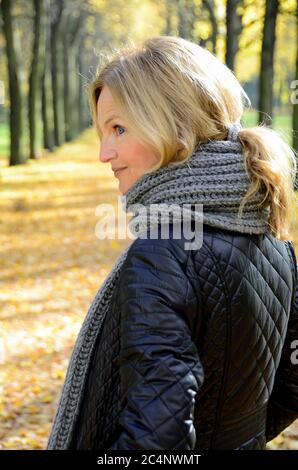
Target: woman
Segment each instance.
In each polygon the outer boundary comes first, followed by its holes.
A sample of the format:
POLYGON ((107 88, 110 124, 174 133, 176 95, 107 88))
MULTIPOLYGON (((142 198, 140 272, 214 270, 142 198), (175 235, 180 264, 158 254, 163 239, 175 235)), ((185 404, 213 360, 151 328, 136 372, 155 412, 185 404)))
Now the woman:
POLYGON ((293 342, 298 336, 298 310, 297 263, 292 241, 288 240, 294 192, 293 184, 296 170, 295 154, 274 130, 261 126, 243 129, 240 122, 247 96, 232 72, 213 55, 199 46, 178 37, 163 36, 149 39, 139 48, 129 47, 118 51, 101 66, 90 88, 91 104, 95 124, 101 140, 100 160, 110 166, 118 180, 122 200, 133 215, 131 223, 137 220, 137 236, 117 261, 92 303, 74 347, 47 449, 264 449, 267 443, 298 417, 298 367, 293 359, 293 342), (174 237, 174 229, 182 220, 196 225, 202 215, 192 205, 203 206, 203 235, 201 245, 196 249, 186 249, 186 236, 174 237), (175 205, 169 224, 169 236, 161 237, 162 216, 146 217, 154 204, 175 205), (150 227, 158 228, 158 237, 150 238, 150 227), (147 210, 140 215, 135 208, 137 204, 147 210))

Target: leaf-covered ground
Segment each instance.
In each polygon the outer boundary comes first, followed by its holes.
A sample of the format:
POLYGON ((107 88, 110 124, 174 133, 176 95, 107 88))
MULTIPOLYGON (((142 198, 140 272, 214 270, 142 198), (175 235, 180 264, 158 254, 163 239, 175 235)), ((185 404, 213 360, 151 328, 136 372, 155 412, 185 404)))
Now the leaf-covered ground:
POLYGON ((33 449, 45 448, 48 435, 73 344, 92 299, 117 258, 130 240, 100 240, 96 237, 95 228, 99 218, 94 211, 98 204, 108 202, 117 206, 117 184, 108 165, 99 164, 97 140, 94 133, 88 129, 77 141, 64 145, 54 154, 18 167, 1 169, 0 216, 1 277, 0 288, 1 333, 0 340, 1 380, 2 384, 0 408, 0 449, 33 449))
MULTIPOLYGON (((72 348, 80 327, 95 294, 123 249, 130 243, 130 239, 97 239, 95 232, 96 224, 99 219, 95 212, 96 205, 107 202, 117 207, 118 187, 109 166, 98 163, 98 140, 92 130, 86 130, 76 141, 64 145, 53 154, 45 155, 41 160, 31 161, 26 165, 8 168, 3 165, 0 171, 0 255, 1 259, 0 298, 0 449, 45 449, 72 348)), ((293 427, 270 444, 271 448, 298 448, 297 428, 293 427)), ((297 225, 293 232, 293 239, 298 247, 297 225)))

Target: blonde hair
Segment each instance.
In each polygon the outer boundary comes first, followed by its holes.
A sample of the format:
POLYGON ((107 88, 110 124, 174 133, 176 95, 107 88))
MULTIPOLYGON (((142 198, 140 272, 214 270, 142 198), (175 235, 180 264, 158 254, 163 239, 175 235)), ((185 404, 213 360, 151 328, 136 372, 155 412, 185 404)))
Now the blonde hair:
MULTIPOLYGON (((209 51, 183 38, 170 36, 158 36, 146 40, 139 46, 128 45, 109 54, 102 55, 103 60, 98 66, 95 77, 89 86, 89 102, 95 126, 99 135, 97 102, 103 86, 107 85, 115 102, 125 116, 127 124, 140 142, 153 148, 160 156, 160 162, 149 170, 150 172, 170 163, 177 165, 187 160, 199 144, 212 140, 226 139, 230 125, 241 120, 245 105, 250 106, 250 100, 232 71, 209 51)), ((240 129, 239 138, 242 145, 245 165, 251 180, 251 184, 239 207, 239 214, 245 205, 259 190, 267 193, 260 204, 260 208, 269 207, 269 223, 271 232, 278 238, 285 240, 289 238, 289 228, 292 216, 291 211, 296 201, 293 183, 295 179, 297 168, 295 153, 275 130, 261 126, 240 129)))

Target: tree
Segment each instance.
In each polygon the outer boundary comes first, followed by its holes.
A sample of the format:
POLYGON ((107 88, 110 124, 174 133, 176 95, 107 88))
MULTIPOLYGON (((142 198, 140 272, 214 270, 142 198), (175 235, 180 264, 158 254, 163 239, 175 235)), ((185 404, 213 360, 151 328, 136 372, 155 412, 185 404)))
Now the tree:
POLYGON ((43 0, 33 0, 34 10, 35 13, 34 18, 34 35, 32 53, 32 58, 29 82, 29 104, 28 109, 30 144, 30 158, 37 158, 37 149, 36 136, 37 124, 40 120, 39 115, 41 96, 42 73, 43 63, 45 59, 45 49, 44 44, 45 32, 42 20, 44 16, 44 4, 43 0))
POLYGON ((216 54, 217 44, 218 29, 217 22, 217 17, 216 19, 214 0, 202 0, 202 5, 206 10, 208 14, 211 26, 211 36, 212 50, 213 54, 216 54))
POLYGON ((64 5, 63 0, 55 0, 52 5, 53 13, 53 19, 51 25, 51 37, 50 41, 51 47, 51 66, 52 86, 53 106, 54 128, 55 145, 58 146, 63 143, 63 137, 64 122, 62 110, 63 110, 63 101, 64 99, 61 76, 61 49, 60 45, 61 41, 60 27, 62 20, 62 16, 64 5))
POLYGON ((76 52, 78 49, 78 44, 79 34, 84 14, 82 9, 79 14, 74 15, 72 12, 68 12, 67 16, 65 16, 63 39, 63 67, 64 89, 64 110, 65 132, 65 141, 69 141, 73 139, 78 132, 78 122, 76 118, 79 112, 78 107, 78 99, 73 98, 78 98, 77 93, 76 81, 77 77, 77 72, 75 68, 76 64, 76 52))
MULTIPOLYGON (((80 29, 78 43, 76 58, 76 69, 78 73, 77 92, 78 100, 77 125, 78 133, 89 126, 89 120, 88 97, 85 89, 84 76, 84 72, 87 67, 87 60, 86 62, 87 51, 85 45, 85 40, 87 36, 85 26, 80 29)), ((82 24, 85 25, 85 20, 82 24)))
POLYGON ((240 4, 243 8, 243 0, 227 0, 226 9, 226 53, 225 60, 226 64, 230 69, 234 71, 235 62, 235 58, 238 50, 239 44, 239 38, 241 34, 242 30, 242 16, 237 12, 237 8, 240 4))
POLYGON ((263 121, 269 126, 272 124, 273 104, 273 88, 274 66, 274 54, 276 34, 276 22, 279 5, 279 0, 266 0, 265 16, 263 32, 261 56, 260 78, 259 87, 259 124, 263 121))
POLYGON ((20 87, 19 70, 20 64, 15 45, 14 31, 10 0, 2 0, 0 5, 3 23, 3 28, 6 44, 6 53, 8 69, 9 90, 10 108, 10 156, 9 165, 15 165, 24 163, 26 160, 24 152, 23 139, 24 134, 23 109, 23 102, 21 86, 20 87))
POLYGON ((45 149, 52 151, 54 148, 54 137, 53 130, 54 132, 53 119, 53 103, 52 90, 51 67, 51 59, 50 36, 50 5, 49 0, 46 0, 45 5, 45 16, 44 20, 45 36, 45 49, 47 52, 45 55, 45 59, 43 63, 41 82, 42 92, 42 112, 43 134, 43 145, 45 149))
POLYGON ((166 35, 171 35, 174 33, 173 18, 173 13, 175 12, 175 8, 176 6, 173 0, 166 0, 166 6, 165 10, 166 18, 166 23, 164 33, 166 35))

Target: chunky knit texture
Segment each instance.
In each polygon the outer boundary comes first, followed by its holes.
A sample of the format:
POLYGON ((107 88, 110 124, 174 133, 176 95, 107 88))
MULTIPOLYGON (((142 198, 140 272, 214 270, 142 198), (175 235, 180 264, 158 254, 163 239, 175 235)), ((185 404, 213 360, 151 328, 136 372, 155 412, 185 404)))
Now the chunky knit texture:
MULTIPOLYGON (((244 207, 241 219, 236 216, 240 202, 247 190, 250 181, 244 163, 242 148, 237 136, 241 126, 237 123, 230 127, 227 141, 212 141, 200 145, 195 151, 188 161, 178 166, 169 165, 142 177, 130 187, 121 199, 125 210, 134 214, 129 225, 134 226, 134 220, 138 220, 138 237, 148 228, 148 223, 159 223, 160 217, 149 218, 148 213, 151 204, 177 205, 180 209, 171 213, 170 221, 180 220, 182 206, 186 204, 203 204, 203 223, 221 228, 249 234, 258 234, 268 232, 268 210, 259 211, 257 205, 263 200, 264 194, 257 194, 251 202, 244 207), (134 204, 142 204, 147 212, 140 215, 139 210, 134 208, 134 204)), ((124 262, 130 247, 130 244, 118 259, 93 300, 85 318, 73 349, 48 443, 47 449, 68 449, 76 421, 78 417, 91 356, 105 317, 124 262)), ((190 207, 183 211, 183 221, 188 218, 192 220, 198 216, 190 207)))

